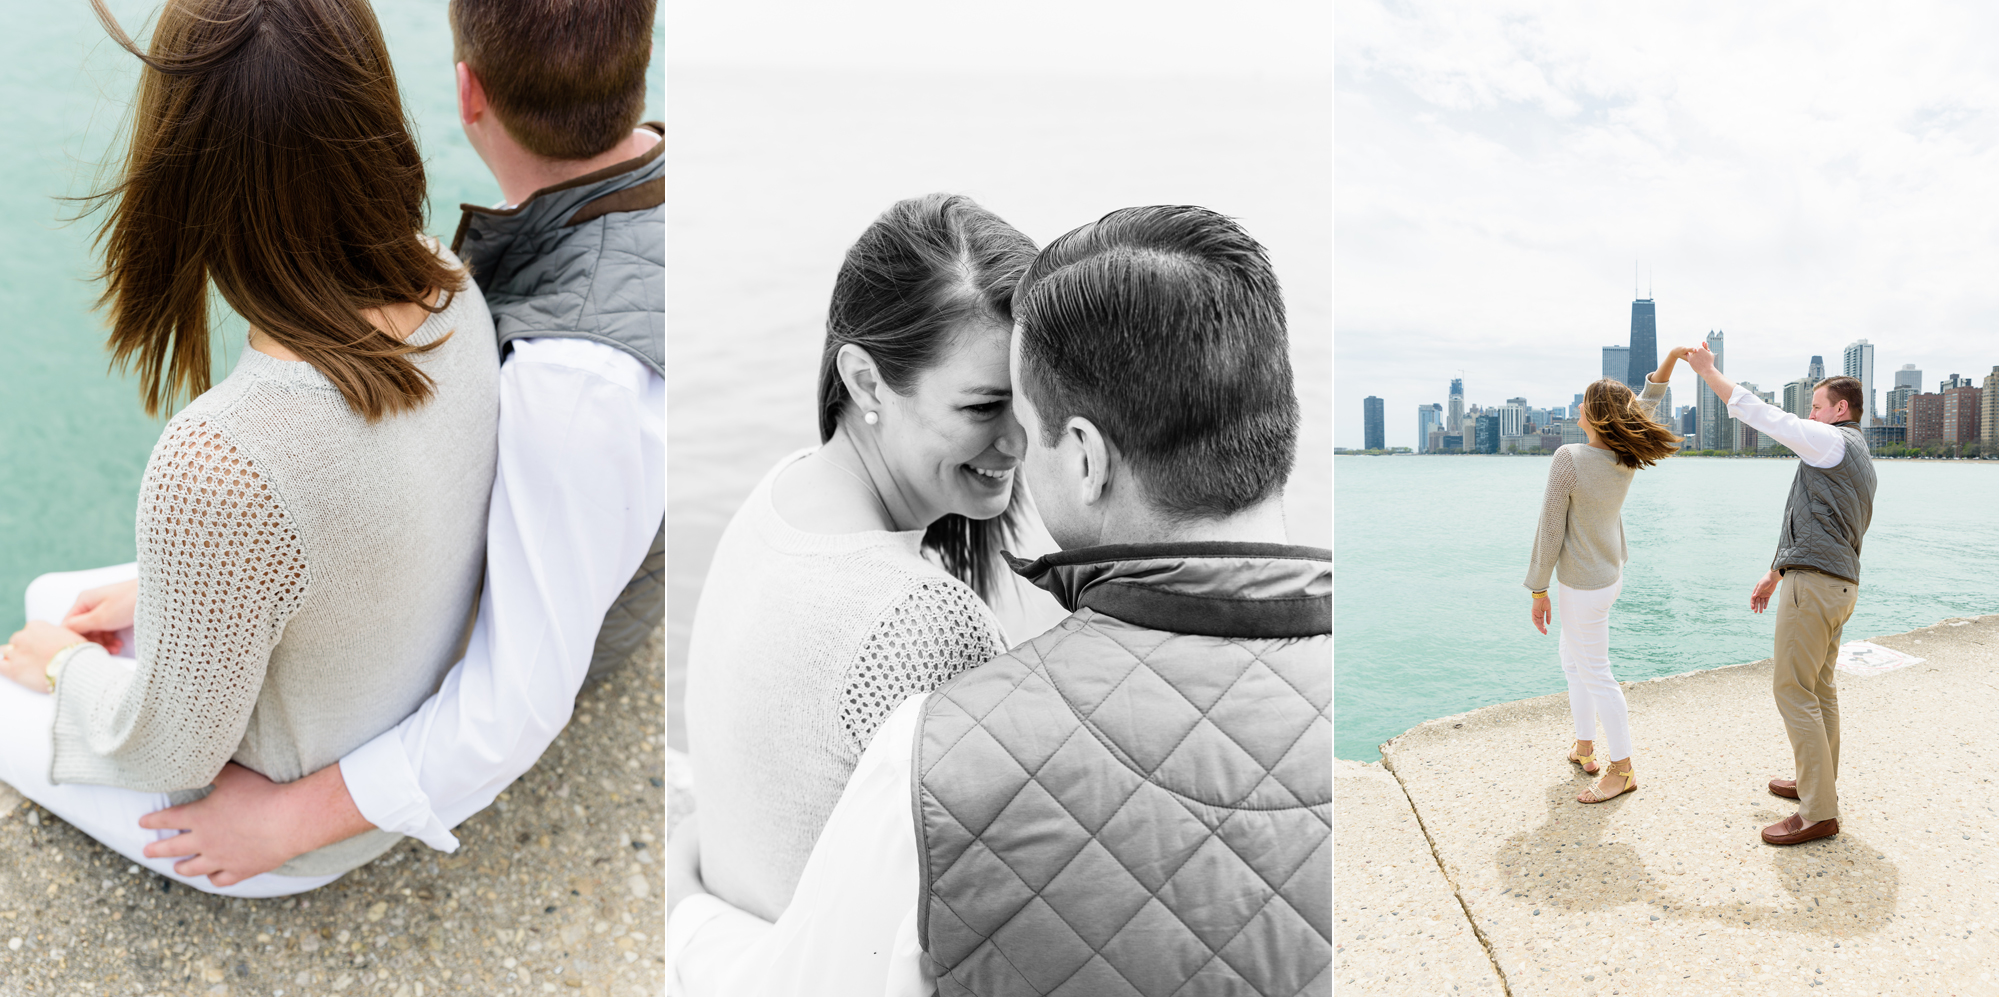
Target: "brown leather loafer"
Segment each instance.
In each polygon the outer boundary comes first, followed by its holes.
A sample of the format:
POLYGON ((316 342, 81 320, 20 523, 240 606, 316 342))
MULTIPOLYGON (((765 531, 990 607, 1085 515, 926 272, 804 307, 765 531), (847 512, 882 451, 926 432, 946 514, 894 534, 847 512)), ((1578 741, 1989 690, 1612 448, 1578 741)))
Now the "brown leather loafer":
POLYGON ((1785 779, 1772 779, 1767 786, 1772 795, 1795 800, 1799 798, 1797 792, 1795 780, 1785 779))
POLYGON ((1828 819, 1804 828, 1802 819, 1795 814, 1782 821, 1763 829, 1761 835, 1763 842, 1774 845, 1794 845, 1839 834, 1838 818, 1828 819))

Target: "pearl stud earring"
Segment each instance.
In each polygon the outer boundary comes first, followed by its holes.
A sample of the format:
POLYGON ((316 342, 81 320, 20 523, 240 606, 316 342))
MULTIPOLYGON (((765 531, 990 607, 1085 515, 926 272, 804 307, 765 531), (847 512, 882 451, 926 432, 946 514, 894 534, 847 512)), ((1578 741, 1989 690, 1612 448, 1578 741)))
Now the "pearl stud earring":
POLYGON ((873 411, 866 411, 863 417, 865 423, 872 426, 877 424, 879 420, 877 413, 873 411))

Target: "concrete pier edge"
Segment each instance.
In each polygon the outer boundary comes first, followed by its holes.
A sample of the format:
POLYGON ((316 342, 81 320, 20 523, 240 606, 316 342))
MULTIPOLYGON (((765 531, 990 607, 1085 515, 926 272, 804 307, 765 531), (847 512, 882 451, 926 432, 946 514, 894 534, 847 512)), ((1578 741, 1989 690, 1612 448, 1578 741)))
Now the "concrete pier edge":
MULTIPOLYGON (((1825 990, 1813 989, 1838 980, 1837 976, 1825 975, 1825 965, 1814 965, 1812 981, 1785 980, 1768 970, 1770 953, 1795 949, 1816 938, 1844 938, 1852 946, 1858 940, 1872 940, 1870 935, 1909 930, 1907 920, 1938 921, 1943 910, 1932 904, 1932 909, 1904 913, 1896 905, 1897 885, 1900 880, 1932 872, 1921 863, 1913 863, 1910 873, 1903 873, 1894 859, 1878 869, 1871 862, 1862 873, 1878 876, 1886 875, 1889 881, 1887 908, 1871 928, 1856 936, 1844 933, 1812 935, 1813 925, 1801 926, 1801 922, 1811 920, 1806 914, 1818 915, 1821 909, 1819 896, 1813 896, 1811 905, 1781 903, 1773 910, 1756 912, 1751 919, 1742 921, 1745 926, 1757 923, 1757 928, 1740 928, 1735 925, 1736 916, 1730 915, 1727 919, 1730 923, 1721 927, 1726 935, 1756 935, 1756 944, 1750 946, 1741 957, 1760 961, 1752 963, 1724 963, 1718 971, 1726 973, 1734 969, 1734 978, 1717 978, 1716 969, 1704 966, 1691 968, 1707 969, 1709 975, 1698 981, 1691 979, 1695 974, 1689 973, 1671 981, 1651 979, 1639 980, 1639 975, 1650 971, 1657 976, 1658 966, 1621 966, 1605 971, 1563 973, 1557 970, 1552 960, 1571 953, 1566 947, 1556 957, 1546 954, 1555 947, 1545 942, 1541 959, 1515 957, 1504 950, 1510 947, 1531 949, 1536 938, 1553 931, 1558 940, 1576 935, 1574 922, 1583 917, 1586 928, 1594 918, 1607 917, 1617 923, 1620 919, 1617 904, 1601 904, 1580 909, 1571 901, 1578 897, 1586 898, 1586 903, 1596 903, 1597 884, 1590 884, 1580 893, 1564 894, 1564 901, 1545 900, 1538 906, 1530 902, 1515 903, 1514 907, 1532 907, 1532 921, 1522 922, 1519 918, 1520 910, 1507 911, 1503 898, 1513 893, 1517 900, 1524 895, 1523 890, 1549 887, 1526 887, 1525 883, 1500 891, 1499 896, 1489 896, 1497 883, 1493 869, 1484 869, 1492 843, 1476 840, 1497 834, 1498 830, 1469 833, 1460 828, 1449 831, 1436 823, 1439 816, 1449 817, 1466 806, 1466 799, 1478 799, 1477 790, 1463 772, 1485 768, 1452 763, 1457 757, 1476 756, 1484 763, 1501 755, 1497 744, 1485 745, 1486 751, 1476 751, 1466 739, 1477 733, 1484 734, 1492 742, 1497 731, 1519 733, 1519 728, 1547 726, 1552 714, 1560 714, 1563 726, 1567 726, 1567 696, 1559 693, 1555 695, 1488 706, 1426 721, 1384 743, 1381 762, 1366 763, 1344 760, 1337 762, 1337 774, 1354 780, 1353 785, 1363 786, 1372 772, 1394 782, 1397 791, 1393 800, 1378 800, 1366 805, 1351 802, 1349 798, 1359 794, 1348 792, 1337 792, 1338 815, 1336 826, 1336 881, 1340 888, 1336 890, 1336 991, 1369 993, 1420 994, 1462 992, 1456 984, 1445 990, 1441 981, 1407 973, 1414 959, 1424 958, 1406 954, 1413 946, 1419 953, 1431 952, 1434 958, 1440 949, 1439 936, 1460 929, 1470 929, 1470 935, 1477 941, 1493 983, 1505 997, 1523 997, 1530 993, 1561 994, 1592 994, 1602 992, 1623 994, 1688 992, 1688 988, 1707 993, 1768 993, 1774 986, 1777 991, 1822 994, 1830 992, 1935 993, 1991 992, 1994 987, 1994 945, 1974 947, 1972 956, 1960 951, 1953 954, 1967 971, 1979 970, 1980 983, 1973 983, 1968 975, 1963 981, 1963 987, 1940 983, 1938 977, 1920 978, 1908 974, 1916 973, 1915 963, 1906 963, 1896 952, 1885 953, 1884 958, 1870 960, 1859 958, 1844 963, 1835 973, 1843 973, 1858 984, 1864 976, 1872 986, 1861 990, 1851 986, 1825 990), (1385 853, 1399 849, 1405 854, 1419 853, 1428 858, 1430 868, 1424 872, 1449 891, 1459 924, 1441 926, 1442 930, 1423 930, 1408 924, 1415 919, 1403 919, 1405 924, 1395 924, 1398 915, 1413 907, 1423 907, 1428 900, 1431 910, 1439 909, 1435 896, 1425 898, 1423 883, 1395 894, 1384 880, 1394 880, 1393 875, 1369 876, 1364 867, 1381 862, 1385 853), (1386 826, 1400 817, 1397 811, 1407 815, 1408 828, 1415 831, 1415 836, 1402 831, 1402 840, 1384 842, 1379 835, 1358 843, 1353 835, 1344 834, 1343 825, 1386 826), (1426 755, 1424 741, 1443 742, 1447 737, 1453 741, 1455 752, 1432 751, 1437 757, 1426 755), (1465 874, 1470 873, 1477 877, 1483 873, 1490 882, 1482 888, 1465 880, 1465 874), (1570 928, 1554 929, 1557 922, 1571 922, 1570 928), (1627 971, 1634 973, 1612 982, 1614 975, 1627 971), (1744 970, 1738 965, 1754 965, 1754 973, 1744 970), (1518 978, 1522 972, 1531 972, 1533 979, 1518 978), (1548 907, 1549 917, 1543 917, 1542 907, 1548 907), (1515 965, 1510 973, 1509 958, 1514 959, 1515 965), (1519 941, 1524 935, 1529 939, 1525 944, 1519 941), (1794 984, 1795 989, 1786 987, 1787 982, 1794 984), (1618 989, 1605 990, 1607 984, 1618 989), (1481 895, 1474 898, 1475 889, 1481 895)), ((1909 652, 1924 659, 1923 663, 1875 676, 1856 676, 1843 673, 1839 676, 1842 699, 1842 713, 1852 721, 1868 715, 1854 709, 1853 704, 1866 702, 1876 697, 1901 695, 1905 689, 1922 687, 1925 683, 1918 675, 1947 669, 1969 677, 1992 692, 1976 702, 1969 698, 1958 712, 1965 721, 1970 736, 1964 743, 1974 746, 1969 755, 1977 756, 1984 764, 1963 765, 1969 777, 1979 776, 1977 789, 1964 789, 1966 783, 1947 780, 1937 783, 1946 790, 1965 793, 1970 798, 1961 798, 1959 802, 1974 804, 1982 802, 1976 794, 1983 792, 1989 802, 1993 795, 1993 760, 2000 747, 1994 741, 1993 730, 2000 717, 1993 708, 2000 703, 2000 689, 1993 680, 1996 657, 1996 633, 2000 633, 2000 616, 1988 615, 1973 617, 1948 617, 1930 626, 1886 637, 1858 637, 1850 636, 1850 640, 1866 639, 1884 646, 1909 652)), ((1814 846, 1848 839, 1847 848, 1852 851, 1854 841, 1861 841, 1861 851, 1899 851, 1908 847, 1931 848, 1936 846, 1919 844, 1906 833, 1885 838, 1879 836, 1892 829, 1886 826, 1878 827, 1864 811, 1869 788, 1864 786, 1859 807, 1848 803, 1847 790, 1851 773, 1858 769, 1880 768, 1879 761, 1873 763, 1851 755, 1844 755, 1842 769, 1843 784, 1842 834, 1822 841, 1783 849, 1757 843, 1760 852, 1748 852, 1757 861, 1769 855, 1775 863, 1779 853, 1786 853, 1780 873, 1789 873, 1801 862, 1822 862, 1837 854, 1831 849, 1818 849, 1814 846), (1894 844, 1874 844, 1877 840, 1894 842, 1894 844)), ((1634 706, 1635 733, 1639 727, 1641 714, 1668 705, 1660 701, 1680 694, 1678 698, 1725 693, 1741 694, 1746 687, 1754 688, 1760 682, 1767 682, 1772 663, 1770 659, 1674 675, 1621 683, 1629 700, 1647 704, 1645 712, 1634 706)), ((1685 805, 1714 807, 1721 796, 1728 794, 1715 791, 1717 781, 1733 790, 1742 790, 1737 784, 1745 781, 1742 773, 1706 771, 1676 771, 1670 763, 1661 762, 1659 770, 1648 780, 1647 755, 1635 744, 1635 766, 1641 774, 1641 789, 1651 785, 1658 786, 1649 802, 1658 803, 1663 796, 1685 805), (1687 782, 1695 791, 1678 800, 1671 796, 1676 781, 1687 782)), ((1789 748, 1783 741, 1781 726, 1773 710, 1770 717, 1757 721, 1765 730, 1731 729, 1720 733, 1728 750, 1697 755, 1701 759, 1718 763, 1705 766, 1709 770, 1752 759, 1773 768, 1773 775, 1789 773, 1789 748), (1777 734, 1775 743, 1750 747, 1743 743, 1761 737, 1768 742, 1772 733, 1777 734), (1771 749, 1783 746, 1782 773, 1775 771, 1780 762, 1771 749)), ((1983 843, 1947 855, 1960 864, 1976 866, 1980 877, 1988 881, 1996 881, 1993 869, 1993 831, 1995 807, 1988 805, 1982 814, 1972 816, 1972 806, 1959 807, 1941 815, 1928 814, 1930 809, 1919 804, 1906 811, 1898 810, 1895 817, 1909 823, 1909 815, 1954 817, 1978 821, 1983 843)), ((1644 919, 1619 925, 1621 939, 1640 932, 1649 932, 1660 939, 1664 915, 1670 921, 1689 920, 1696 916, 1683 913, 1690 908, 1702 908, 1702 916, 1719 917, 1707 909, 1721 910, 1734 902, 1739 913, 1744 909, 1742 900, 1729 901, 1725 899, 1695 903, 1676 897, 1669 906, 1664 900, 1648 900, 1646 911, 1657 909, 1660 913, 1647 913, 1644 919)), ((1635 793, 1619 800, 1591 807, 1577 805, 1571 808, 1552 807, 1551 816, 1543 825, 1548 828, 1556 820, 1575 817, 1590 810, 1589 822, 1608 828, 1628 816, 1640 816, 1636 807, 1630 815, 1617 813, 1642 794, 1635 793)), ((1772 799, 1760 801, 1731 800, 1742 815, 1731 814, 1731 819, 1744 826, 1740 829, 1731 827, 1727 835, 1755 835, 1754 825, 1770 817, 1770 813, 1756 814, 1758 802, 1770 809, 1773 805, 1787 813, 1796 806, 1788 801, 1772 799)), ((1983 931, 1989 940, 1996 938, 1996 927, 1993 923, 1993 911, 1982 908, 1976 912, 1975 927, 1966 931, 1966 938, 1983 931)), ((1719 887, 1735 881, 1738 885, 1729 887, 1729 893, 1737 893, 1739 888, 1752 889, 1763 884, 1755 881, 1756 868, 1747 868, 1743 879, 1724 879, 1719 876, 1712 877, 1719 887)), ((1571 863, 1554 866, 1533 866, 1544 871, 1536 873, 1536 880, 1544 879, 1552 871, 1568 871, 1575 879, 1575 856, 1582 853, 1571 851, 1571 863)), ((1835 961, 1834 957, 1818 955, 1825 947, 1805 945, 1803 951, 1815 954, 1801 961, 1801 967, 1794 972, 1802 973, 1805 961, 1821 964, 1835 961)), ((1710 941, 1694 945, 1684 959, 1690 960, 1717 950, 1722 942, 1710 941)), ((1653 740, 1661 742, 1672 736, 1676 743, 1687 736, 1678 731, 1670 732, 1656 730, 1649 732, 1653 740)), ((1843 730, 1844 747, 1862 739, 1862 724, 1853 724, 1856 730, 1843 730)), ((1961 929, 1955 925, 1949 932, 1922 931, 1907 938, 1929 940, 1932 935, 1957 935, 1961 929)), ((1667 896, 1657 884, 1659 880, 1647 870, 1647 890, 1656 897, 1667 896)), ((1705 717, 1727 716, 1726 710, 1716 710, 1713 703, 1700 706, 1698 715, 1705 717)), ((1964 874, 1954 871, 1941 881, 1945 884, 1975 886, 1973 882, 1964 882, 1964 874)), ((1885 772, 1892 777, 1910 767, 1892 765, 1882 772, 1870 772, 1869 777, 1881 781, 1885 772)), ((1683 819, 1677 814, 1667 823, 1669 847, 1679 843, 1673 821, 1683 819)), ((1510 854, 1503 858, 1495 857, 1490 864, 1497 867, 1505 860, 1526 865, 1521 854, 1510 854)), ((1902 891, 1907 894, 1913 889, 1926 898, 1931 895, 1921 889, 1928 882, 1920 878, 1902 891)), ((1633 846, 1614 839, 1593 845, 1631 850, 1633 846)), ((1634 852, 1633 857, 1625 860, 1627 864, 1648 865, 1647 856, 1634 852)), ((1575 775, 1573 788, 1580 789, 1589 780, 1570 765, 1575 775)), ((1531 762, 1529 766, 1538 772, 1553 769, 1553 764, 1531 762)), ((1552 836, 1568 841, 1577 834, 1573 829, 1552 836)), ((1587 969, 1573 960, 1561 969, 1587 969)), ((1764 709, 1771 710, 1768 698, 1768 685, 1764 685, 1764 709)), ((1522 798, 1517 794, 1509 794, 1504 798, 1518 804, 1522 798)), ((1515 825, 1523 823, 1520 814, 1510 814, 1515 825)), ((1782 972, 1789 960, 1778 959, 1776 964, 1782 972)), ((1664 748, 1658 753, 1663 760, 1673 756, 1664 748)), ((1830 929, 1834 922, 1817 925, 1822 932, 1830 929)), ((1881 952, 1882 946, 1868 945, 1869 952, 1881 952)), ((1826 869, 1805 875, 1827 876, 1826 869)), ((1845 954, 1861 953, 1860 949, 1849 947, 1845 954)), ((1864 902, 1851 898, 1843 901, 1849 905, 1864 902)), ((1945 734, 1938 741, 1950 742, 1952 734, 1945 734)), ((1720 842, 1734 842, 1735 837, 1723 836, 1720 842)), ((1715 926, 1700 922, 1695 925, 1716 930, 1715 926)), ((1647 834, 1637 834, 1637 841, 1646 842, 1647 834)), ((1556 851, 1559 856, 1567 845, 1556 845, 1556 851)), ((1838 951, 1843 946, 1836 940, 1831 948, 1838 951)), ((1661 837, 1654 828, 1653 841, 1657 842, 1661 837)), ((1735 857, 1739 865, 1746 864, 1743 857, 1735 857)), ((1849 891, 1855 898, 1861 895, 1856 889, 1849 891)), ((1709 932, 1701 932, 1695 937, 1706 938, 1709 932)), ((1803 895, 1794 889, 1794 901, 1803 895)), ((1461 954, 1459 968, 1464 968, 1465 960, 1461 954)), ((1935 963, 1941 957, 1933 955, 1928 958, 1935 963)), ((1645 849, 1657 848, 1658 844, 1648 844, 1645 849)), ((1924 826, 1923 833, 1929 834, 1932 829, 1924 826)), ((1897 800, 1899 805, 1908 802, 1906 798, 1897 800)), ((1657 816, 1640 819, 1659 821, 1657 816)), ((1710 882, 1711 877, 1703 877, 1701 882, 1710 882)), ((1690 735, 1699 741, 1701 733, 1690 735)), ((1812 884, 1813 879, 1804 879, 1803 883, 1812 884)), ((1714 956, 1713 961, 1721 961, 1722 956, 1714 956)), ((1690 769, 1704 768, 1696 763, 1690 769)), ((1608 871, 1604 883, 1610 883, 1608 871)), ((1603 933, 1601 929, 1586 935, 1603 933)), ((1609 967, 1609 959, 1600 962, 1609 967)), ((1782 891, 1771 891, 1775 897, 1782 891)), ((1726 704, 1740 700, 1724 700, 1726 704)), ((1838 922, 1844 930, 1846 922, 1838 922)), ((1691 881, 1679 885, 1693 885, 1691 881)))

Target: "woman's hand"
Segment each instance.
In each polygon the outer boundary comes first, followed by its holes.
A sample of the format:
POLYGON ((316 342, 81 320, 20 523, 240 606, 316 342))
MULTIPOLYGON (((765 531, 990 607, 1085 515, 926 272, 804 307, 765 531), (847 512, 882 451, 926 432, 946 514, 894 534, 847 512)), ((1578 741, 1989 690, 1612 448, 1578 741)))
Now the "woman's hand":
POLYGON ((1551 620, 1551 601, 1545 597, 1531 597, 1531 619, 1540 633, 1546 635, 1548 631, 1548 624, 1551 620))
POLYGON ((32 691, 46 694, 49 690, 45 671, 49 661, 57 651, 85 640, 82 635, 60 626, 41 621, 30 621, 24 629, 15 633, 0 651, 0 673, 32 691))
POLYGON ((89 640, 101 644, 110 654, 118 654, 123 648, 123 642, 116 632, 134 625, 137 579, 126 581, 90 589, 81 593, 64 618, 62 625, 89 640))
POLYGON ((1654 383, 1669 383, 1672 371, 1676 363, 1684 358, 1690 352, 1690 347, 1674 347, 1669 350, 1657 370, 1649 379, 1654 383))

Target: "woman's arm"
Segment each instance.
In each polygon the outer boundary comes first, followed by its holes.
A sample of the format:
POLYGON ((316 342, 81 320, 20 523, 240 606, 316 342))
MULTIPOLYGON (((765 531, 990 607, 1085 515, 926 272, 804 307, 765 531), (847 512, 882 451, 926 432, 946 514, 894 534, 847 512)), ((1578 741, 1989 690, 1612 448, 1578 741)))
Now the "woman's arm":
POLYGON ((849 669, 840 698, 841 721, 855 758, 860 756, 886 717, 911 696, 927 695, 961 672, 990 660, 1006 650, 994 620, 970 588, 949 579, 939 578, 914 584, 882 614, 868 634, 849 669))
POLYGON ((309 584, 303 545, 268 479, 216 424, 197 420, 169 425, 145 472, 137 517, 139 579, 137 667, 129 668, 91 644, 68 661, 55 689, 52 780, 157 791, 200 788, 208 784, 237 749, 262 686, 271 651, 309 584))
POLYGON ((1648 380, 1654 383, 1664 384, 1669 382, 1675 364, 1689 352, 1689 347, 1676 347, 1669 350, 1656 372, 1649 376, 1648 380))
POLYGON ((1533 593, 1547 590, 1565 540, 1571 492, 1575 483, 1574 465, 1570 450, 1566 447, 1558 450, 1552 458, 1542 511, 1539 519, 1528 574, 1523 584, 1533 593))

